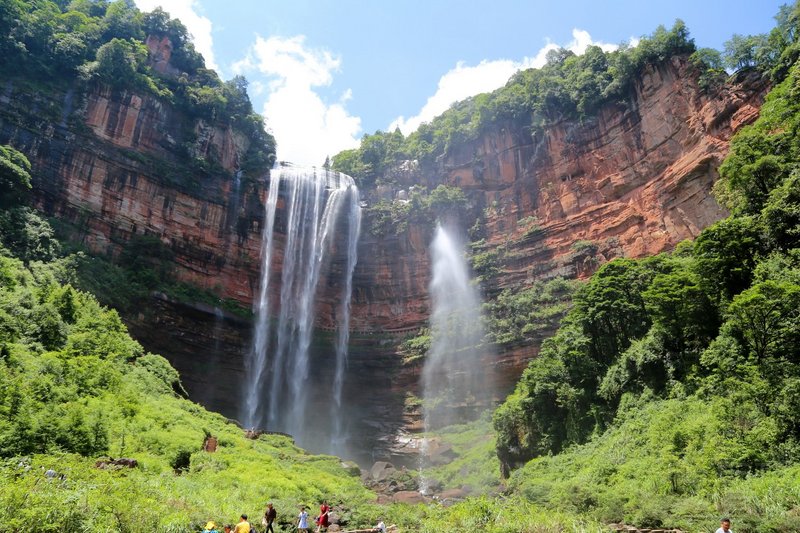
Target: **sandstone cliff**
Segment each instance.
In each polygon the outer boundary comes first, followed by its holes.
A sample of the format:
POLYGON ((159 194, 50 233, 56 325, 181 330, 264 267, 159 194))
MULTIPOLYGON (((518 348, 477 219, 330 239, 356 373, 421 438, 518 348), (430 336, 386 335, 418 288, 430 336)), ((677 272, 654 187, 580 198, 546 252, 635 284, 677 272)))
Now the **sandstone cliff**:
MULTIPOLYGON (((479 219, 478 234, 485 239, 484 249, 503 249, 498 258, 500 273, 489 280, 484 289, 490 292, 507 287, 523 287, 536 280, 557 276, 586 277, 601 263, 617 256, 642 257, 670 249, 725 215, 711 194, 718 167, 728 152, 728 141, 738 129, 756 119, 766 86, 760 79, 745 75, 708 94, 699 89, 694 71, 684 58, 679 57, 645 70, 627 101, 605 105, 594 118, 584 122, 565 120, 538 131, 508 123, 497 125, 473 141, 457 147, 429 169, 409 162, 396 172, 396 188, 372 192, 371 199, 394 195, 419 183, 431 188, 443 183, 464 188, 479 219)), ((427 317, 427 252, 431 228, 409 227, 408 231, 386 239, 362 237, 354 298, 354 325, 378 331, 415 330, 427 317)))
POLYGON ((32 162, 36 203, 46 213, 75 228, 74 237, 94 252, 115 257, 133 236, 156 236, 172 253, 174 264, 170 268, 178 280, 216 291, 221 298, 233 298, 249 306, 257 278, 260 244, 257 222, 263 217, 261 196, 264 192, 258 180, 241 180, 238 157, 247 150, 250 140, 235 130, 192 118, 153 97, 97 86, 86 91, 54 88, 45 92, 20 80, 8 80, 0 97, 0 143, 13 145, 24 151, 32 162))
MULTIPOLYGON (((709 194, 732 134, 756 117, 766 87, 763 81, 744 76, 709 94, 702 92, 687 61, 676 58, 646 70, 626 102, 606 104, 593 119, 582 122, 567 119, 537 131, 512 123, 496 124, 476 139, 457 147, 429 168, 408 161, 396 170, 396 187, 362 192, 369 204, 381 197, 393 198, 414 185, 454 184, 466 190, 485 250, 504 250, 497 257, 498 273, 482 287, 489 295, 505 287, 522 288, 538 279, 556 276, 585 277, 604 261, 617 256, 639 257, 670 249, 725 214, 709 194)), ((64 88, 44 91, 10 79, 0 93, 0 141, 24 150, 33 163, 37 204, 46 212, 73 225, 74 237, 96 252, 115 257, 134 235, 156 236, 172 251, 174 277, 250 307, 258 282, 265 183, 269 176, 240 176, 239 159, 250 141, 234 130, 190 117, 150 96, 95 87, 87 92, 64 88)), ((403 231, 381 236, 371 232, 367 216, 358 251, 359 259, 354 278, 351 360, 347 386, 361 407, 352 429, 367 439, 361 448, 379 456, 392 446, 400 425, 414 426, 404 408, 404 394, 415 386, 417 368, 401 366, 396 351, 402 337, 415 334, 427 322, 430 224, 411 224, 403 231)), ((237 416, 238 389, 244 370, 243 357, 249 348, 249 325, 210 308, 158 298, 126 319, 148 350, 165 354, 180 371, 191 397, 230 416, 237 416)), ((509 388, 538 345, 515 346, 500 355, 509 388)), ((341 289, 330 283, 321 288, 318 321, 320 338, 336 324, 332 305, 341 289)), ((331 350, 315 347, 313 355, 325 364, 331 350)), ((330 270, 342 269, 342 259, 334 256, 330 270)))

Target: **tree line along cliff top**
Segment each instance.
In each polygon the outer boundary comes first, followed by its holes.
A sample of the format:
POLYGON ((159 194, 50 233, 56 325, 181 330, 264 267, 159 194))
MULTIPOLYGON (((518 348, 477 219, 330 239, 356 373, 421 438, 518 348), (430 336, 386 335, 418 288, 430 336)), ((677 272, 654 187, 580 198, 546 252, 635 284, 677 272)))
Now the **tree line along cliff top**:
POLYGON ((750 36, 735 35, 726 43, 724 52, 708 48, 697 48, 685 24, 678 19, 670 29, 661 26, 648 36, 642 37, 636 45, 623 44, 616 50, 607 53, 597 46, 589 46, 582 56, 562 48, 550 51, 544 67, 518 71, 502 88, 465 99, 405 137, 399 130, 364 135, 359 148, 343 151, 333 157, 333 168, 357 178, 360 184, 366 186, 388 182, 387 171, 405 160, 417 160, 423 165, 430 165, 457 146, 474 139, 493 125, 514 124, 531 132, 565 119, 583 120, 591 117, 605 104, 612 102, 625 104, 646 66, 660 64, 675 56, 686 57, 695 69, 700 89, 711 92, 724 84, 730 71, 757 69, 776 82, 781 81, 800 53, 796 39, 798 6, 783 6, 776 17, 777 25, 769 34, 750 36))
POLYGON ((47 1, 5 0, 0 5, 0 52, 3 58, 0 69, 8 81, 22 81, 41 87, 75 87, 88 89, 97 84, 104 84, 119 92, 126 91, 153 96, 185 113, 190 118, 234 127, 250 139, 250 147, 239 163, 244 171, 258 176, 272 166, 275 155, 275 139, 265 129, 263 118, 254 109, 247 93, 247 80, 241 75, 223 83, 215 71, 207 68, 201 55, 196 51, 185 26, 159 8, 147 13, 140 11, 131 2, 120 0, 111 2, 104 0, 47 1), (167 52, 158 58, 154 52, 160 49, 167 52))

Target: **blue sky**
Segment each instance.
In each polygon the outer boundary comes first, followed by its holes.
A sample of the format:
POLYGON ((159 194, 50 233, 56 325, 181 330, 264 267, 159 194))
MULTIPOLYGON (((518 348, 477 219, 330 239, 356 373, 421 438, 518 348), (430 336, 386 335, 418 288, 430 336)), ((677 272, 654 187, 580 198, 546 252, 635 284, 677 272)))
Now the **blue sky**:
POLYGON ((765 33, 774 25, 773 17, 783 0, 693 0, 652 1, 614 0, 540 2, 533 0, 426 0, 134 0, 141 9, 150 10, 159 5, 186 24, 207 61, 226 79, 242 73, 250 80, 250 97, 278 140, 278 158, 305 164, 321 164, 326 156, 357 145, 362 134, 399 126, 406 134, 443 111, 453 101, 498 87, 517 69, 540 65, 548 46, 566 46, 579 53, 590 43, 608 48, 652 32, 660 24, 670 27, 677 17, 685 21, 698 46, 719 48, 733 34, 765 33))

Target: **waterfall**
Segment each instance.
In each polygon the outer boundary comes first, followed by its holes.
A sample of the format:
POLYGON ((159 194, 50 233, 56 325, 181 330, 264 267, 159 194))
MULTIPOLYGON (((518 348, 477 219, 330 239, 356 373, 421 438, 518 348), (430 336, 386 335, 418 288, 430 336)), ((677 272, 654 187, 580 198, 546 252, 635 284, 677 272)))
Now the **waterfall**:
MULTIPOLYGON (((255 305, 256 319, 253 346, 246 368, 248 378, 244 402, 245 425, 290 433, 302 444, 309 442, 314 430, 325 434, 323 451, 330 452, 346 439, 341 406, 347 356, 353 271, 357 260, 356 250, 361 218, 358 191, 351 177, 336 172, 279 165, 272 173, 266 207, 266 215, 262 238, 262 265, 258 299, 255 305), (335 365, 319 364, 317 375, 311 376, 311 346, 314 329, 317 292, 321 276, 342 244, 346 254, 341 283, 342 288, 335 311, 337 315, 337 328, 334 346, 335 365), (321 391, 328 395, 325 400, 331 409, 321 421, 318 413, 309 413, 308 397, 321 391), (270 287, 270 273, 280 269, 280 287, 277 304, 270 299, 277 291, 270 287), (277 252, 276 234, 281 234, 282 253, 277 252), (277 216, 278 203, 282 202, 281 218, 277 216), (346 218, 346 228, 341 228, 342 218, 346 218)), ((327 280, 329 285, 336 286, 339 280, 327 280)))
POLYGON ((343 289, 341 297, 341 316, 337 331, 336 352, 336 364, 334 377, 333 400, 331 415, 333 421, 332 436, 333 452, 339 454, 344 452, 346 437, 343 425, 342 406, 342 397, 347 360, 352 292, 352 282, 353 274, 357 260, 357 245, 360 233, 361 219, 361 211, 358 190, 353 188, 348 215, 348 246, 343 289))
MULTIPOLYGON (((483 409, 487 408, 493 395, 493 384, 492 373, 486 358, 490 355, 483 344, 485 331, 481 310, 481 299, 477 288, 471 279, 463 247, 452 231, 438 224, 431 248, 432 271, 429 288, 432 310, 430 319, 431 333, 431 344, 422 371, 423 419, 426 437, 421 444, 420 468, 424 468, 424 463, 429 444, 427 436, 430 431, 456 423, 462 423, 476 416, 483 409)), ((421 476, 423 493, 425 490, 425 477, 421 476)))

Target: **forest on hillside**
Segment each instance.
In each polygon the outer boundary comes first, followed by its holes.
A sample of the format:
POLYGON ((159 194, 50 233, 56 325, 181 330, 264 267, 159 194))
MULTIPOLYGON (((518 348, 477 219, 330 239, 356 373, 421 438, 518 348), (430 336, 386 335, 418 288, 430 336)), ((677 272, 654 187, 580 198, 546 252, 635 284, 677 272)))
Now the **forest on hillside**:
MULTIPOLYGON (((380 183, 387 168, 404 159, 434 160, 493 121, 516 120, 537 127, 563 116, 587 117, 602 103, 624 98, 643 64, 689 54, 704 84, 719 83, 733 69, 756 70, 773 84, 758 120, 735 136, 714 194, 731 214, 672 252, 640 260, 621 258, 601 266, 585 284, 557 279, 514 294, 506 292, 487 304, 492 342, 524 342, 564 314, 557 331, 526 370, 514 392, 493 414, 473 426, 444 429, 443 436, 461 444, 459 461, 436 472, 444 482, 461 483, 471 475, 488 485, 506 476, 505 485, 451 506, 378 505, 354 467, 330 456, 312 456, 281 435, 247 436, 240 427, 186 399, 177 373, 162 356, 148 353, 129 335, 118 313, 97 301, 130 290, 130 280, 110 277, 111 266, 99 263, 97 297, 86 290, 85 256, 60 242, 51 222, 31 207, 31 164, 13 147, 0 147, 0 531, 198 531, 206 521, 232 522, 244 511, 257 521, 267 500, 275 501, 283 530, 292 529, 295 508, 328 499, 350 526, 367 526, 382 518, 409 531, 601 531, 611 521, 703 532, 715 527, 720 515, 732 515, 737 533, 800 531, 800 61, 800 3, 782 8, 769 35, 732 38, 725 53, 696 49, 684 25, 658 30, 637 47, 607 53, 590 48, 586 55, 553 54, 545 68, 518 73, 503 89, 462 102, 407 138, 398 132, 366 135, 360 148, 336 156, 332 164, 369 186, 380 183), (136 458, 137 468, 97 468, 98 459, 136 458), (214 454, 200 449, 210 436, 219 444, 214 454), (48 468, 63 477, 47 478, 48 468)), ((205 68, 182 25, 159 11, 143 14, 128 2, 0 0, 0 46, 3 74, 34 83, 109 83, 144 91, 206 119, 246 125, 265 150, 250 161, 255 169, 267 164, 272 141, 248 100, 243 79, 224 82, 205 68), (163 78, 150 70, 142 42, 149 33, 170 38, 182 76, 163 78)), ((402 212, 383 210, 381 231, 388 232, 413 215, 431 221, 443 210, 462 209, 466 200, 459 188, 417 191, 402 212)), ((136 273, 136 294, 148 294, 147 267, 136 273)), ((411 339, 409 356, 425 357, 425 339, 411 339)))

